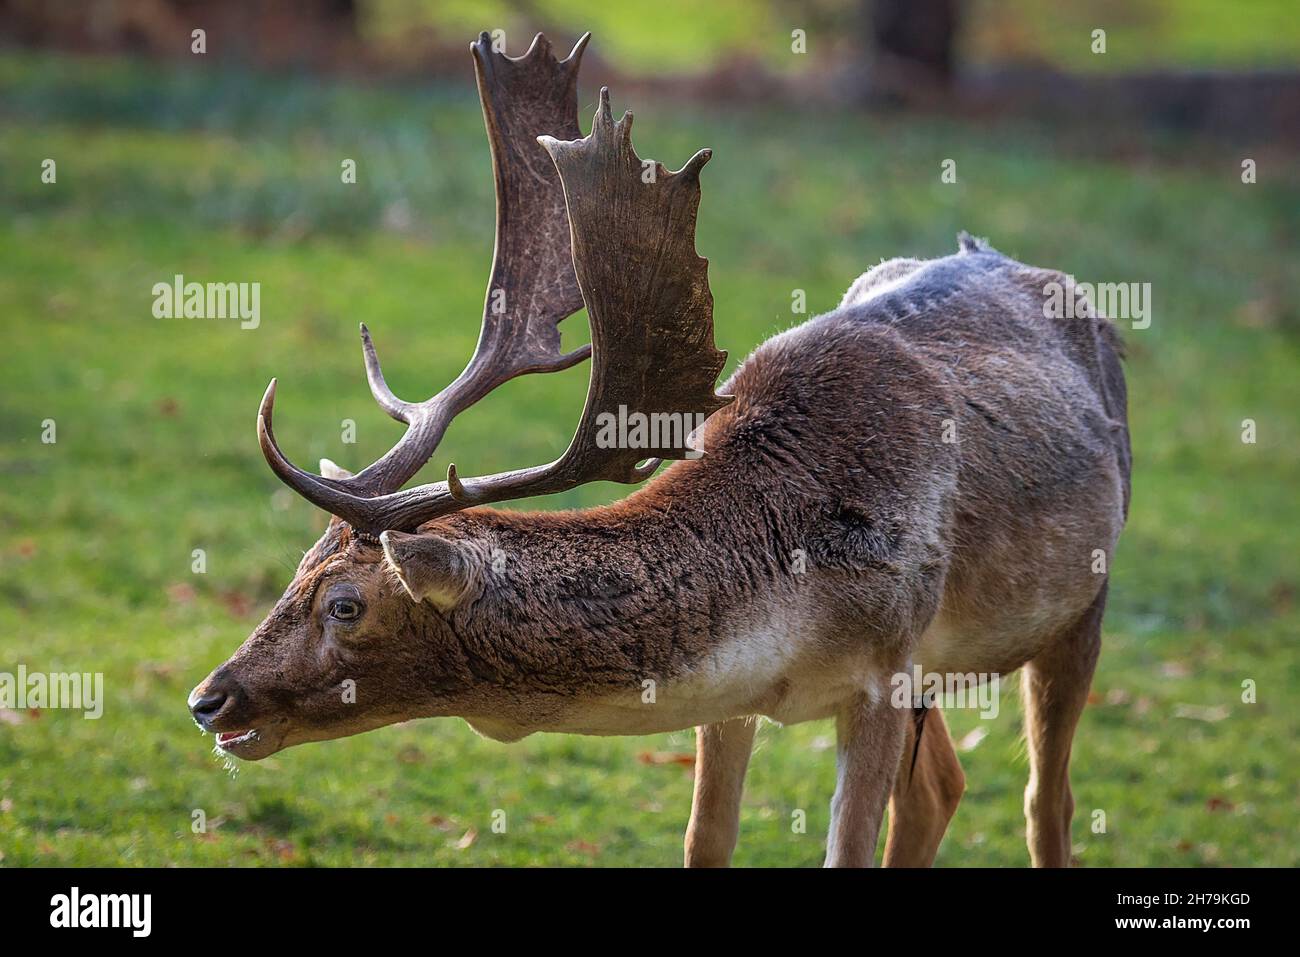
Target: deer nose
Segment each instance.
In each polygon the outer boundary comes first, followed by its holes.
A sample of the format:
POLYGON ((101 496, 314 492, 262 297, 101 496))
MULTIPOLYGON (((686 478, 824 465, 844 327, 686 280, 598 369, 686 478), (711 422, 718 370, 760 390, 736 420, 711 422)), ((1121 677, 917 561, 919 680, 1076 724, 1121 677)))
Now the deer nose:
POLYGON ((226 691, 219 688, 204 689, 204 685, 200 685, 192 691, 187 703, 192 715, 201 725, 205 725, 213 719, 223 708, 229 697, 226 691))

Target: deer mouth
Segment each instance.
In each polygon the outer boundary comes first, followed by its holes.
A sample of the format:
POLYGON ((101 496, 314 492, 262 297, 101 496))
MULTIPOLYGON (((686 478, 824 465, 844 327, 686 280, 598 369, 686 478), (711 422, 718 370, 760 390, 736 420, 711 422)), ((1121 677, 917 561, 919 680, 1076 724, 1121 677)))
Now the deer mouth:
POLYGON ((215 732, 215 750, 220 754, 248 761, 256 761, 267 757, 282 749, 287 732, 287 723, 274 722, 268 727, 215 732))
POLYGON ((216 746, 223 750, 229 750, 254 740, 258 737, 259 733, 256 728, 244 731, 219 732, 216 736, 216 746))

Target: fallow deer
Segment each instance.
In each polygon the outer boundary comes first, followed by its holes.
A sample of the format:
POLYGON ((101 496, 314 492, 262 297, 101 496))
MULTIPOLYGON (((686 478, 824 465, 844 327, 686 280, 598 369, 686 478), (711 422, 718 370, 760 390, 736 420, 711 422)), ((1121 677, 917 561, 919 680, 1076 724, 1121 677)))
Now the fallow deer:
POLYGON ((415 718, 458 715, 484 736, 512 742, 533 733, 646 734, 698 727, 695 791, 685 845, 687 865, 727 865, 737 840, 742 784, 759 715, 784 723, 835 718, 838 768, 826 864, 870 865, 888 801, 887 865, 930 865, 965 783, 940 712, 891 701, 891 676, 911 672, 1006 674, 1022 667, 1030 772, 1024 805, 1033 864, 1067 865, 1070 853, 1069 751, 1097 658, 1107 582, 1094 557, 1111 554, 1128 511, 1130 459, 1119 337, 1096 313, 1066 321, 1043 314, 1043 286, 1064 276, 1018 263, 963 233, 957 254, 930 261, 892 259, 860 276, 837 308, 763 343, 715 394, 725 355, 715 349, 707 264, 693 248, 704 149, 676 172, 640 160, 630 144, 631 113, 615 121, 604 89, 588 137, 577 125, 576 73, 587 36, 561 61, 540 34, 519 59, 494 51, 486 33, 471 46, 495 172, 498 233, 478 346, 464 372, 432 399, 412 404, 390 391, 364 325, 361 343, 372 396, 407 431, 386 455, 354 475, 323 461, 321 475, 299 469, 281 453, 271 428, 276 380, 265 391, 256 423, 262 451, 278 478, 333 517, 264 623, 189 696, 192 714, 225 754, 252 761, 305 742, 333 739, 415 718), (562 370, 591 356, 589 393, 571 445, 555 463, 477 478, 459 477, 402 490, 430 457, 454 416, 515 375, 562 370), (708 417, 691 443, 647 453, 600 440, 601 416, 618 410, 708 417), (565 512, 503 512, 479 506, 571 489, 587 481, 643 482, 663 460, 676 461, 615 505, 565 512), (564 354, 557 325, 586 304, 592 345, 564 354))

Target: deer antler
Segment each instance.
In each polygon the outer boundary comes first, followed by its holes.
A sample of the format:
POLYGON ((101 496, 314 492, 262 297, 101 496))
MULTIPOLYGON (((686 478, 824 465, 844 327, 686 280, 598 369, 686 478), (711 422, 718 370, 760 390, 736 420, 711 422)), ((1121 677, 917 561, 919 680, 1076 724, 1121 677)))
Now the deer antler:
POLYGON ((573 269, 563 189, 553 163, 535 139, 540 133, 575 139, 581 135, 577 117, 576 83, 580 60, 590 35, 583 35, 565 60, 557 60, 547 39, 538 33, 527 53, 516 59, 494 51, 487 32, 470 46, 494 165, 497 202, 496 244, 478 346, 466 369, 446 389, 424 402, 414 403, 397 398, 387 385, 367 328, 361 325, 364 362, 372 395, 383 410, 409 427, 399 442, 380 459, 350 479, 332 479, 304 471, 288 461, 277 446, 271 426, 276 383, 273 379, 262 401, 258 421, 259 442, 272 469, 287 484, 318 506, 342 515, 350 502, 397 490, 429 460, 454 416, 506 381, 523 373, 561 371, 590 356, 589 345, 562 355, 558 323, 584 305, 573 269))
MULTIPOLYGON (((365 532, 413 529, 434 518, 471 506, 560 492, 597 479, 635 484, 652 474, 661 459, 648 459, 644 448, 621 447, 599 440, 606 416, 673 415, 699 423, 731 400, 714 392, 714 384, 727 356, 714 346, 711 294, 707 282, 707 262, 694 252, 694 233, 700 194, 699 171, 712 155, 707 149, 697 153, 677 173, 639 159, 630 143, 631 113, 614 123, 606 89, 602 89, 591 136, 566 142, 546 133, 536 138, 551 156, 562 181, 572 239, 572 263, 591 322, 593 363, 587 399, 577 430, 566 452, 551 464, 463 480, 452 465, 446 481, 368 497, 319 481, 308 497, 365 532)), ((270 423, 275 381, 264 399, 258 429, 269 461, 280 475, 270 423)), ((387 391, 369 350, 379 404, 408 415, 408 408, 387 391)), ((489 365, 496 349, 511 341, 504 332, 491 339, 487 321, 478 348, 489 365)), ((685 443, 656 451, 663 458, 686 458, 694 451, 685 443)))

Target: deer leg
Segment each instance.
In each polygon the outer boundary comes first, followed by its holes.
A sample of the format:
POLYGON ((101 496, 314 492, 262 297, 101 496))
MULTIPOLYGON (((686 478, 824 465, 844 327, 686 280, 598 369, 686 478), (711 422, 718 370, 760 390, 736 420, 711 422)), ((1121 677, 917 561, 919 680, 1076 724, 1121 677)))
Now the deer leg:
POLYGON ((1081 619, 1026 665, 1021 679, 1031 775, 1025 793, 1027 838, 1032 864, 1036 867, 1067 867, 1070 859, 1070 829, 1074 806, 1068 771, 1073 736, 1086 701, 1100 647, 1100 629, 1106 594, 1105 585, 1081 619))
POLYGON ((918 722, 915 711, 912 720, 907 722, 903 750, 889 804, 889 822, 884 855, 884 867, 928 867, 932 865, 940 843, 965 789, 965 779, 940 708, 925 709, 923 722, 918 722))
POLYGON ((857 693, 837 713, 837 785, 831 808, 831 821, 826 862, 826 867, 868 867, 873 863, 879 829, 885 806, 897 773, 910 711, 894 707, 885 696, 873 702, 866 693, 857 693))
POLYGON ((740 807, 744 779, 757 725, 757 717, 746 717, 697 727, 697 752, 692 810, 685 839, 685 866, 690 867, 729 867, 738 836, 740 807))

